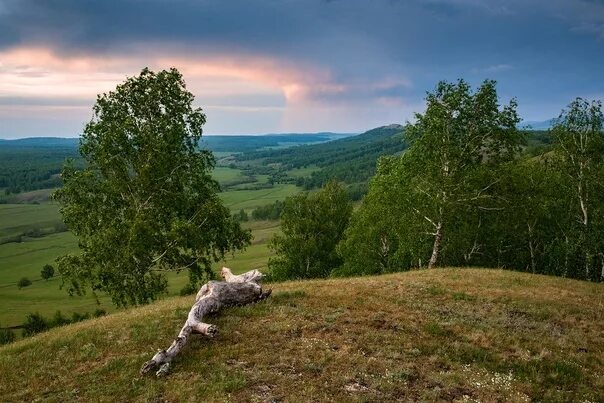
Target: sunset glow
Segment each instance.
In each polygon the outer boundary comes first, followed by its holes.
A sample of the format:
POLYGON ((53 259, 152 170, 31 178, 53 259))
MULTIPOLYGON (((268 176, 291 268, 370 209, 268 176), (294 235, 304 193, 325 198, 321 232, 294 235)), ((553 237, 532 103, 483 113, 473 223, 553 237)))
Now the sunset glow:
POLYGON ((68 0, 47 3, 0 1, 0 137, 47 136, 77 136, 90 115, 96 95, 110 90, 145 67, 157 70, 176 66, 208 116, 206 133, 252 133, 332 130, 356 133, 381 124, 402 123, 423 107, 422 97, 439 80, 464 78, 475 84, 486 78, 497 79, 503 97, 517 97, 525 120, 553 118, 571 97, 579 95, 597 97, 604 92, 604 81, 598 77, 603 55, 604 4, 581 0, 572 8, 562 1, 542 2, 528 10, 516 0, 479 2, 443 0, 424 2, 377 2, 371 8, 361 1, 340 2, 298 1, 271 7, 265 4, 182 1, 170 8, 166 1, 124 2, 118 13, 102 4, 84 6, 68 0), (455 28, 461 24, 474 27, 471 37, 455 28), (522 43, 531 36, 530 46, 522 43), (536 58, 535 46, 542 50, 536 58))

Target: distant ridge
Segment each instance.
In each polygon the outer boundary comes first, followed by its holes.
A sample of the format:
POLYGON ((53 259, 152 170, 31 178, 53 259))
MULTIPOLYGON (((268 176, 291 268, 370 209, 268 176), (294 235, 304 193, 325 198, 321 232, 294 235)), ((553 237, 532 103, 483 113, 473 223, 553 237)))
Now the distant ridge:
POLYGON ((50 147, 54 148, 59 147, 76 147, 79 143, 79 138, 46 137, 29 137, 31 138, 11 139, 0 139, 0 146, 4 146, 29 147, 50 147))
POLYGON ((551 128, 554 124, 555 123, 555 119, 551 119, 540 121, 524 121, 518 126, 522 129, 537 130, 547 130, 551 128))
POLYGON ((396 123, 371 129, 359 135, 342 138, 319 144, 309 144, 277 150, 259 150, 243 153, 234 157, 234 162, 241 167, 252 165, 265 167, 274 166, 276 170, 283 169, 302 168, 312 166, 320 169, 300 179, 295 183, 307 189, 319 187, 331 179, 336 179, 348 184, 360 184, 365 186, 370 177, 375 173, 376 165, 380 157, 399 154, 407 147, 403 136, 404 126, 396 123))

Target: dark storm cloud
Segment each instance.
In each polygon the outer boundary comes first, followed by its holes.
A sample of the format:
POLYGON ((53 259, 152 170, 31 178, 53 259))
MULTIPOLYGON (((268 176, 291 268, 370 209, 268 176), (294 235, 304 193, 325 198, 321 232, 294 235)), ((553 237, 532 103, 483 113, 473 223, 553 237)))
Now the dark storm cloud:
MULTIPOLYGON (((272 0, 258 1, 236 0, 128 0, 124 1, 56 0, 0 0, 0 50, 21 47, 44 47, 66 57, 76 55, 103 55, 109 58, 133 54, 143 55, 152 51, 202 58, 213 55, 262 56, 303 70, 309 66, 328 72, 328 78, 316 86, 309 84, 303 94, 311 100, 323 103, 356 103, 394 99, 414 104, 441 79, 454 80, 464 76, 475 84, 486 78, 496 78, 500 83, 500 92, 507 97, 517 96, 522 110, 532 114, 527 118, 540 119, 554 115, 574 96, 604 93, 601 67, 604 63, 604 1, 598 0, 372 0, 272 0)), ((34 70, 22 74, 43 74, 34 70)))
POLYGON ((508 57, 529 56, 532 51, 546 51, 554 41, 560 49, 569 50, 569 27, 583 27, 586 31, 596 29, 602 22, 589 11, 599 7, 604 11, 601 1, 591 0, 571 2, 541 1, 534 2, 482 0, 372 1, 349 0, 343 1, 296 0, 237 1, 209 0, 98 1, 76 0, 9 0, 4 2, 0 16, 0 46, 39 44, 51 46, 62 52, 127 52, 137 45, 164 43, 180 46, 201 52, 225 51, 268 55, 295 60, 309 60, 334 68, 334 74, 343 78, 372 74, 400 74, 408 72, 407 67, 431 70, 439 68, 428 64, 448 63, 453 71, 462 59, 467 64, 481 60, 486 65, 509 63, 508 57), (562 16, 573 20, 564 22, 562 16))

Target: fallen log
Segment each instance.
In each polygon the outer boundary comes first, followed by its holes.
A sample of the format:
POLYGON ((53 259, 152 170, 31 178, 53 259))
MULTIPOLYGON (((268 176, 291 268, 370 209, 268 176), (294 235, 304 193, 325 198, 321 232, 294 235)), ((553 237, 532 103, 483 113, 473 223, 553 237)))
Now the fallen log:
POLYGON ((191 333, 198 333, 213 338, 218 332, 217 326, 203 322, 203 317, 208 314, 216 312, 224 307, 245 305, 257 302, 266 298, 271 294, 271 290, 264 292, 261 287, 262 273, 256 270, 249 271, 240 275, 233 275, 229 269, 224 267, 220 273, 225 281, 211 281, 201 287, 184 325, 176 338, 168 349, 159 351, 148 361, 142 366, 140 371, 143 375, 155 369, 157 377, 166 375, 169 371, 171 362, 186 344, 191 333))

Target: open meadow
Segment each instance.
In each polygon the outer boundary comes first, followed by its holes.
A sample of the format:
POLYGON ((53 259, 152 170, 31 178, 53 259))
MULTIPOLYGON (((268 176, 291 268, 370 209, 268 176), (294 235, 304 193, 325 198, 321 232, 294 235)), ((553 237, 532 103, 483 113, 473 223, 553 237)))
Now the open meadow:
MULTIPOLYGON (((77 252, 77 239, 70 232, 65 232, 27 240, 20 243, 7 243, 0 246, 0 318, 0 326, 5 327, 19 326, 23 322, 27 314, 37 312, 46 317, 50 317, 58 310, 67 315, 90 313, 99 308, 108 312, 115 311, 109 297, 99 294, 100 305, 90 293, 84 296, 69 296, 66 291, 60 288, 60 277, 55 277, 46 281, 40 278, 40 269, 46 264, 53 264, 55 258, 65 253, 77 252), (32 280, 32 285, 21 289, 17 288, 17 282, 22 276, 32 280)), ((214 264, 216 270, 225 265, 231 267, 236 273, 256 268, 265 268, 271 252, 266 245, 272 234, 278 231, 278 222, 264 221, 253 221, 243 225, 251 229, 254 237, 252 245, 245 250, 233 256, 227 256, 225 261, 214 264)), ((167 276, 169 283, 168 295, 178 295, 180 290, 188 281, 188 274, 184 271, 179 273, 169 273, 167 276)))
MULTIPOLYGON (((65 290, 60 289, 61 281, 60 277, 54 277, 46 281, 41 278, 40 271, 45 264, 54 264, 54 259, 65 253, 77 252, 77 238, 65 229, 56 203, 45 201, 35 204, 22 203, 18 204, 0 204, 0 243, 0 275, 0 327, 13 327, 22 324, 27 314, 37 312, 46 317, 50 317, 58 310, 67 315, 91 313, 97 309, 102 309, 108 312, 115 310, 108 296, 101 294, 96 298, 90 294, 83 296, 69 296, 65 290), (32 281, 32 285, 21 289, 17 288, 17 282, 25 276, 32 281), (14 242, 15 237, 20 237, 20 242, 14 242)), ((279 226, 278 221, 250 221, 242 224, 246 228, 251 229, 254 238, 250 247, 214 265, 217 270, 224 265, 228 265, 235 273, 257 268, 265 268, 271 252, 268 248, 268 242, 279 226)), ((252 190, 230 190, 220 193, 227 206, 234 212, 244 209, 249 213, 256 207, 272 203, 277 200, 283 201, 286 197, 300 191, 295 185, 277 184, 272 188, 252 190)), ((214 171, 214 177, 222 186, 245 178, 241 170, 225 167, 217 167, 214 171)), ((169 284, 168 295, 178 295, 180 290, 188 283, 187 272, 167 273, 169 284)), ((28 192, 49 195, 49 190, 28 192)))
POLYGON ((193 296, 169 298, 154 304, 59 328, 0 348, 0 392, 11 401, 29 401, 40 398, 51 401, 200 401, 541 401, 556 402, 569 401, 598 402, 604 400, 604 333, 602 326, 604 303, 603 284, 499 270, 439 268, 372 277, 288 282, 273 285, 273 297, 258 304, 228 309, 207 319, 221 332, 214 338, 195 336, 173 363, 171 374, 165 379, 139 375, 140 366, 159 349, 166 348, 178 332, 193 301, 193 296))

